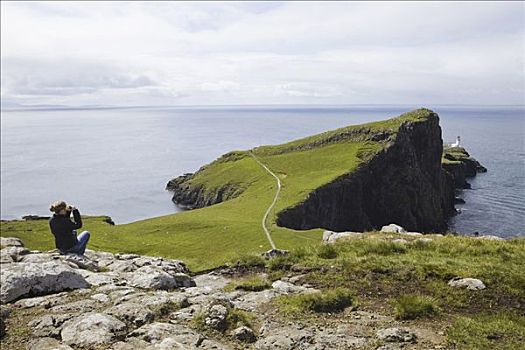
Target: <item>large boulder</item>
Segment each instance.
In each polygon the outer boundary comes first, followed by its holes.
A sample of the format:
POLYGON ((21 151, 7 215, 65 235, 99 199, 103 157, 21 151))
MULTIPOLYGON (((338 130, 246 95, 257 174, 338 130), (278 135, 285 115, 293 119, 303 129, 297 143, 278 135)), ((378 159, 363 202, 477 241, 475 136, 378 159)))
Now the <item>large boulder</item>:
POLYGON ((105 344, 110 344, 122 336, 123 336, 126 329, 126 325, 114 317, 106 314, 96 313, 89 313, 77 317, 64 323, 61 333, 61 339, 67 344, 76 347, 83 347, 87 348, 94 347, 99 347, 105 344))
POLYGON ((58 262, 45 262, 43 263, 26 263, 4 264, 1 269, 0 276, 1 285, 0 290, 0 302, 7 303, 15 300, 21 297, 28 296, 41 295, 82 288, 87 288, 89 285, 81 274, 65 264, 58 262))

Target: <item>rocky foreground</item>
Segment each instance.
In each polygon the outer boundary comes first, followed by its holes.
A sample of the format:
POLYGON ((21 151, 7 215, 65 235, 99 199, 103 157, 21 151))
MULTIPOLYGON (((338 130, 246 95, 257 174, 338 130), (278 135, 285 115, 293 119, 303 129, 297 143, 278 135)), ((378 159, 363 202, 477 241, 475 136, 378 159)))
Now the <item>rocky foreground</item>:
MULTIPOLYGON (((264 288, 251 291, 227 287, 239 280, 240 271, 230 268, 224 268, 192 277, 183 262, 155 257, 88 251, 85 258, 53 252, 28 251, 17 238, 1 238, 1 323, 2 349, 205 349, 446 349, 444 334, 424 325, 408 325, 380 313, 362 311, 353 306, 336 315, 326 314, 300 319, 287 318, 280 314, 272 303, 275 298, 284 295, 318 293, 316 289, 301 282, 304 271, 294 268, 264 288)), ((485 288, 475 281, 457 281, 459 287, 471 289, 485 288)), ((324 238, 329 243, 337 238, 328 230, 324 238)), ((396 225, 384 229, 399 230, 396 225)), ((262 268, 258 273, 264 277, 265 273, 262 268)))

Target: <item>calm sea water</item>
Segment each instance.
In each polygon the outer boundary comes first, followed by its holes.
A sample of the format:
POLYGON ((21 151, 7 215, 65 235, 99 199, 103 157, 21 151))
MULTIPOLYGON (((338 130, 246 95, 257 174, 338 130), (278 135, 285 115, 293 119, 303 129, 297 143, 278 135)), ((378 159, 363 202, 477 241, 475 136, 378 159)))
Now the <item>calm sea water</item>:
MULTIPOLYGON (((79 207, 82 213, 110 215, 118 224, 171 213, 177 211, 164 187, 169 179, 187 172, 192 172, 226 152, 237 149, 245 149, 264 144, 275 144, 343 126, 392 117, 419 106, 355 106, 317 107, 285 106, 286 107, 152 108, 68 110, 1 111, 1 219, 13 219, 28 214, 49 215, 47 209, 50 202, 61 198, 79 207)), ((431 108, 440 114, 444 140, 452 142, 456 135, 461 135, 463 144, 471 154, 489 169, 488 173, 479 175, 471 181, 472 189, 461 193, 467 204, 458 207, 462 213, 451 220, 451 229, 464 233, 480 232, 504 236, 525 235, 525 110, 521 107, 450 107, 436 106, 431 108)))

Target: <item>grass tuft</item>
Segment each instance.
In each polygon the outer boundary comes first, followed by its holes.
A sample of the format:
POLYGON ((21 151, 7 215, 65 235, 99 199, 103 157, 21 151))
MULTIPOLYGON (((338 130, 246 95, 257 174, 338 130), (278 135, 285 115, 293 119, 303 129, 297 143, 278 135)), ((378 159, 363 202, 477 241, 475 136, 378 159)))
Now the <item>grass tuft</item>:
POLYGON ((335 288, 316 293, 295 295, 287 295, 279 297, 277 301, 279 307, 282 312, 287 315, 298 315, 310 312, 323 313, 335 313, 343 311, 346 308, 356 304, 356 300, 354 294, 349 289, 343 288, 335 288))
POLYGON ((238 281, 232 282, 225 287, 226 291, 236 290, 253 291, 261 291, 266 289, 271 288, 271 285, 267 279, 256 275, 249 277, 238 281))
POLYGON ((317 253, 317 256, 323 259, 333 259, 337 258, 338 254, 338 253, 336 249, 333 245, 326 244, 319 247, 319 249, 317 253))
POLYGON ((425 317, 431 317, 439 314, 440 310, 436 303, 434 299, 429 297, 423 296, 411 295, 407 295, 398 298, 395 303, 396 319, 403 320, 412 320, 425 317))

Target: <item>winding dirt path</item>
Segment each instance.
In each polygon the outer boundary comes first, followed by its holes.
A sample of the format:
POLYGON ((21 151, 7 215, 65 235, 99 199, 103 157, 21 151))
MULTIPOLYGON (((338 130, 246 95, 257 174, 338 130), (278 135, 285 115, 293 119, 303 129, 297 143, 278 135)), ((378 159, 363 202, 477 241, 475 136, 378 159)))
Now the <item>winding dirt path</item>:
POLYGON ((273 249, 277 249, 275 244, 271 236, 266 224, 267 219, 269 214, 275 205, 280 193, 281 187, 281 182, 279 178, 265 165, 251 152, 249 153, 257 163, 262 167, 271 175, 276 179, 277 183, 277 190, 272 203, 267 209, 262 219, 262 227, 272 248, 273 249))

